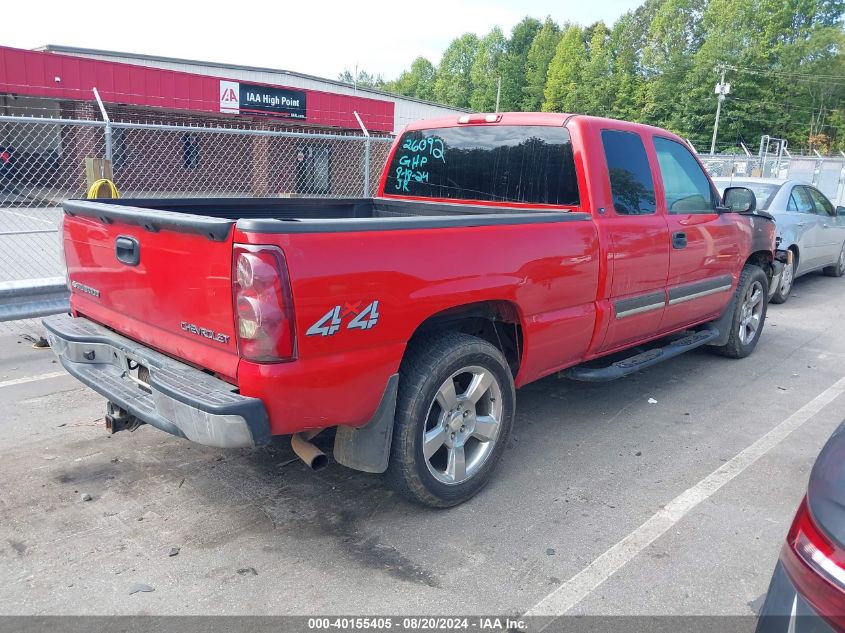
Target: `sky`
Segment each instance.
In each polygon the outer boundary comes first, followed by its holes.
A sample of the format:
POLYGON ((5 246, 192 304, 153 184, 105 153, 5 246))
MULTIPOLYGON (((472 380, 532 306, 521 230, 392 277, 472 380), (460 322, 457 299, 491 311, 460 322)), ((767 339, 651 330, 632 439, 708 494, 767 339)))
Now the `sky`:
POLYGON ((498 24, 507 36, 514 25, 526 15, 542 19, 548 14, 559 23, 569 21, 586 25, 601 19, 610 25, 627 10, 636 8, 642 0, 406 0, 402 1, 296 0, 268 3, 254 1, 217 3, 173 0, 119 1, 103 3, 103 11, 97 12, 96 5, 82 5, 64 0, 49 0, 30 5, 24 2, 3 2, 1 45, 28 49, 51 44, 276 68, 335 79, 344 68, 364 70, 391 80, 408 67, 414 58, 422 54, 436 64, 451 40, 467 31, 482 35, 498 24))

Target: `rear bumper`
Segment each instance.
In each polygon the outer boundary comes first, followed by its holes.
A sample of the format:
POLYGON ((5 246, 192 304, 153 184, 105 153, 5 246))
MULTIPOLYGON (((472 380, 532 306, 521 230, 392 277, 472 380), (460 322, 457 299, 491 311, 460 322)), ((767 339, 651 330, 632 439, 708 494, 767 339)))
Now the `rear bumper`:
POLYGON ((763 605, 760 610, 756 633, 838 633, 835 629, 817 613, 798 591, 784 569, 783 564, 779 561, 776 567, 763 605))
POLYGON ((75 318, 65 314, 48 317, 43 320, 51 347, 69 373, 138 419, 159 429, 204 445, 225 448, 253 447, 267 444, 271 438, 267 412, 261 400, 239 395, 235 386, 137 343, 83 317, 75 318), (149 391, 130 376, 130 361, 149 368, 149 391))

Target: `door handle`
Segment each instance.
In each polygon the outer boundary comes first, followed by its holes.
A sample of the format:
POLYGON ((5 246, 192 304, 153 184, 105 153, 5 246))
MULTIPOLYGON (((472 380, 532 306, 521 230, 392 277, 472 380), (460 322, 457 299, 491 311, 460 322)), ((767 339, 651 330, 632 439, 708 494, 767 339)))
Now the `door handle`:
POLYGON ((685 232, 676 232, 672 234, 672 244, 673 248, 678 249, 682 249, 687 247, 687 236, 685 232))
POLYGON ((119 236, 115 242, 115 253, 118 260, 123 263, 132 266, 138 265, 140 260, 140 246, 136 238, 124 236, 119 236))

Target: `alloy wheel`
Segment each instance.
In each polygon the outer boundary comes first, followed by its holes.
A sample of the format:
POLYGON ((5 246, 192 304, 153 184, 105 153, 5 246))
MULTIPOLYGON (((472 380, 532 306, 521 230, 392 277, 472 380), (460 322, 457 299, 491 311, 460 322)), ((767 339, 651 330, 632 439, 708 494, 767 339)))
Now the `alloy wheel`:
POLYGON ((452 374, 440 387, 429 409, 423 434, 423 453, 429 473, 442 483, 453 485, 467 481, 479 472, 493 451, 497 441, 503 412, 502 389, 493 373, 489 370, 478 366, 468 366, 452 374))
POLYGON ((786 297, 790 290, 794 280, 794 263, 791 262, 784 264, 779 286, 779 292, 782 297, 786 297))
POLYGON ((743 297, 738 331, 740 342, 744 345, 749 344, 754 338, 761 325, 764 305, 764 296, 762 284, 758 281, 754 281, 749 287, 743 297))

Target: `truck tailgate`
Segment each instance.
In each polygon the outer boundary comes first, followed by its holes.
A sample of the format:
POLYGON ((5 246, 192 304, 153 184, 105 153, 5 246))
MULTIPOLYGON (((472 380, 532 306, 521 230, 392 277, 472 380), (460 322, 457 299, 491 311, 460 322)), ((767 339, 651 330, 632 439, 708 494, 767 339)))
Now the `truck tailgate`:
POLYGON ((128 337, 192 364, 231 379, 236 375, 239 358, 234 328, 232 288, 232 221, 164 212, 145 213, 101 203, 94 205, 72 201, 65 203, 63 243, 71 287, 71 309, 128 337), (92 213, 91 206, 99 209, 92 213))

